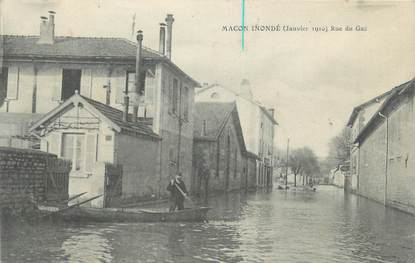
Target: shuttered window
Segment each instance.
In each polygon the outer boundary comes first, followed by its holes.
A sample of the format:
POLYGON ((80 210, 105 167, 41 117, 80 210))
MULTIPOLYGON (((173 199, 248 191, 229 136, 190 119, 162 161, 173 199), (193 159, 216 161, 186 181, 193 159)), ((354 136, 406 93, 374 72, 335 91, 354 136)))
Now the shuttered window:
POLYGON ((16 100, 18 99, 19 81, 19 68, 17 67, 10 67, 8 71, 8 79, 7 94, 7 98, 10 100, 16 100))
POLYGON ((116 75, 116 77, 114 79, 114 83, 113 88, 114 88, 116 92, 116 96, 115 101, 117 104, 123 104, 124 100, 124 93, 126 85, 126 76, 124 72, 116 71, 114 75, 116 75))
POLYGON ((52 85, 53 90, 52 93, 52 100, 60 102, 61 100, 62 81, 63 69, 56 69, 55 79, 52 85))
POLYGON ((155 79, 154 74, 146 74, 145 85, 145 96, 146 104, 154 104, 155 83, 155 79))
POLYGON ((172 112, 173 114, 177 114, 179 101, 179 84, 177 79, 173 79, 173 86, 172 103, 172 112))
POLYGON ((85 96, 86 97, 91 98, 92 94, 92 70, 90 69, 84 69, 82 70, 81 79, 81 87, 80 91, 81 95, 85 96))

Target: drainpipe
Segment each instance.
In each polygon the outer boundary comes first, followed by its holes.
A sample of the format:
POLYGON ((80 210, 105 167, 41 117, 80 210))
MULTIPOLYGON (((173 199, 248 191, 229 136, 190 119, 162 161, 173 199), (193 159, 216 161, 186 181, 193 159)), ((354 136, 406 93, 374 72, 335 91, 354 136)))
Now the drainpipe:
POLYGON ((386 123, 386 143, 385 162, 385 181, 384 198, 384 204, 386 207, 387 203, 387 193, 388 175, 388 147, 389 149, 388 140, 388 131, 389 127, 388 121, 388 117, 379 112, 378 115, 385 119, 386 123))

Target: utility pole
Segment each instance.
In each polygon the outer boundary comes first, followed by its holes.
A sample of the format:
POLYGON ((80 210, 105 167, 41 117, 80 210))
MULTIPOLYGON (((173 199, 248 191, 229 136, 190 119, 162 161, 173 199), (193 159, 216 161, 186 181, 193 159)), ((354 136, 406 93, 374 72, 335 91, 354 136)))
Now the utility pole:
POLYGON ((286 167, 285 182, 285 186, 287 190, 288 178, 288 166, 289 150, 289 137, 287 140, 287 144, 286 159, 286 167))

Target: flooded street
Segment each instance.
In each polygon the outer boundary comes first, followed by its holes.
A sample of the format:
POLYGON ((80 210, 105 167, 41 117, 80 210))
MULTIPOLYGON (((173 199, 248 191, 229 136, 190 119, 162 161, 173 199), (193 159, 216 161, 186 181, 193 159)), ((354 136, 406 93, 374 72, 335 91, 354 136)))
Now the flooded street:
POLYGON ((415 217, 390 209, 386 209, 381 205, 354 195, 344 195, 343 190, 330 186, 319 186, 317 192, 274 191, 269 193, 260 193, 243 196, 236 194, 210 199, 211 210, 209 223, 158 223, 63 225, 8 223, 2 222, 1 231, 1 262, 415 262, 415 217))

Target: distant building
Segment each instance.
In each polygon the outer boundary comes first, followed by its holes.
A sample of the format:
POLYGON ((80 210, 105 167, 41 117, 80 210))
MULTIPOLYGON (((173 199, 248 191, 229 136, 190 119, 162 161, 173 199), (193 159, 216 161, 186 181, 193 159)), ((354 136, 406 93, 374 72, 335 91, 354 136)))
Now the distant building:
POLYGON ((415 214, 415 182, 413 175, 415 172, 415 162, 413 158, 415 151, 413 136, 415 121, 415 81, 413 80, 396 87, 389 93, 387 97, 370 118, 366 124, 355 138, 354 143, 358 145, 359 150, 358 161, 358 193, 374 200, 400 209, 415 214))
POLYGON ((244 140, 238 112, 237 108, 235 103, 218 103, 200 102, 195 104, 195 118, 193 161, 193 174, 192 187, 195 193, 202 195, 214 192, 224 192, 234 190, 242 190, 246 191, 256 187, 256 162, 259 158, 254 154, 247 151, 244 140))
MULTIPOLYGON (((192 171, 193 125, 194 89, 200 85, 171 61, 171 48, 173 16, 167 15, 165 24, 161 24, 159 50, 152 50, 142 45, 143 37, 141 32, 137 32, 137 43, 119 38, 59 37, 54 36, 55 14, 50 12, 49 18, 41 17, 40 36, 2 36, 4 51, 2 70, 0 77, 0 128, 3 144, 13 144, 14 138, 27 137, 37 141, 37 136, 28 136, 28 127, 48 113, 53 112, 78 90, 83 97, 100 103, 125 113, 120 120, 125 122, 141 122, 148 126, 152 132, 163 139, 158 145, 156 162, 160 164, 157 173, 150 176, 158 178, 159 189, 152 189, 154 196, 166 195, 165 188, 169 176, 179 172, 183 173, 185 182, 189 184, 192 171), (129 121, 123 116, 131 116, 129 121)), ((58 156, 62 157, 65 153, 59 150, 58 156)), ((143 148, 140 153, 145 153, 147 149, 143 148)), ((23 148, 29 144, 20 143, 23 148)), ((60 134, 66 134, 63 129, 60 134)), ((141 154, 135 157, 141 158, 141 154)))
POLYGON ((236 102, 239 114, 242 129, 245 143, 247 150, 259 156, 260 159, 257 161, 256 184, 259 187, 263 187, 272 186, 273 166, 273 154, 275 131, 274 125, 277 125, 274 114, 274 109, 267 109, 259 103, 254 101, 248 80, 243 80, 238 92, 219 85, 215 85, 205 86, 197 92, 195 98, 196 102, 236 102))

